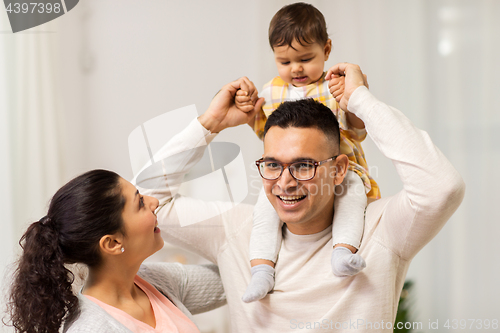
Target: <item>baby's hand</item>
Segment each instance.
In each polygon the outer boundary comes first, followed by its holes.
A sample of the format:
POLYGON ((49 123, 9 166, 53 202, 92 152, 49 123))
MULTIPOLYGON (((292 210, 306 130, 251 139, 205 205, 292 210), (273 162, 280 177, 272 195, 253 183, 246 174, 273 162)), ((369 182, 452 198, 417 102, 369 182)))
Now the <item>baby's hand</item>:
POLYGON ((258 93, 254 86, 250 88, 247 84, 242 83, 241 87, 236 93, 235 100, 235 104, 241 111, 245 112, 249 112, 253 110, 255 104, 258 99, 258 93))
MULTIPOLYGON (((341 107, 347 111, 347 105, 345 100, 343 104, 341 101, 344 96, 345 86, 346 86, 345 81, 346 76, 345 75, 345 71, 339 71, 338 64, 329 69, 324 79, 330 81, 328 85, 331 93, 334 97, 341 107)), ((366 75, 362 73, 358 66, 353 65, 357 67, 361 75, 362 80, 362 84, 369 88, 366 75)), ((346 97, 349 98, 350 94, 346 97)))
POLYGON ((326 80, 330 80, 328 85, 330 92, 334 97, 339 104, 341 99, 342 99, 345 87, 345 76, 338 75, 332 73, 332 69, 330 69, 327 73, 325 77, 326 80))
POLYGON ((330 80, 329 85, 330 92, 334 97, 342 110, 346 111, 347 122, 351 128, 364 129, 365 125, 363 121, 354 114, 348 111, 347 107, 351 95, 358 87, 363 86, 368 87, 367 77, 361 70, 358 65, 343 63, 339 63, 328 70, 325 79, 330 80))
POLYGON ((235 104, 241 111, 246 112, 253 110, 254 105, 248 92, 240 89, 236 93, 235 100, 235 104))

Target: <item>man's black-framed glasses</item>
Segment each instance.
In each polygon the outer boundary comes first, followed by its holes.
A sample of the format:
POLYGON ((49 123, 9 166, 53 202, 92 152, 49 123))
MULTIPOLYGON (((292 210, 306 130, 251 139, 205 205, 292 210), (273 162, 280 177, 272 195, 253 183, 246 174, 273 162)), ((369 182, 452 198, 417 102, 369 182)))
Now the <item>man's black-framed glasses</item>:
POLYGON ((298 161, 291 163, 283 163, 268 159, 261 158, 255 162, 258 168, 261 177, 267 180, 275 180, 279 178, 282 174, 285 167, 287 167, 290 173, 293 178, 299 181, 305 181, 313 179, 315 176, 317 167, 322 164, 335 159, 340 155, 337 155, 322 161, 317 162, 312 160, 304 160, 298 161))

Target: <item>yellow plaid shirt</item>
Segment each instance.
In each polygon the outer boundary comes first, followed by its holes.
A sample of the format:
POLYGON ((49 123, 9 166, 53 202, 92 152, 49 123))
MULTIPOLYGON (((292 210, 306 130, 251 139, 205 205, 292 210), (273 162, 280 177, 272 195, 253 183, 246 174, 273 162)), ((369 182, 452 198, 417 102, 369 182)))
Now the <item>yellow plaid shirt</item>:
POLYGON ((254 124, 254 131, 261 140, 267 118, 282 102, 308 98, 312 98, 330 108, 337 118, 339 123, 341 140, 340 145, 340 152, 348 156, 349 160, 349 169, 357 173, 363 181, 368 197, 372 199, 380 199, 380 191, 376 182, 369 174, 364 152, 361 146, 361 142, 365 139, 367 130, 351 128, 348 125, 345 113, 340 107, 329 91, 328 86, 328 81, 324 81, 324 76, 318 81, 303 87, 296 87, 286 83, 278 76, 273 79, 264 86, 260 96, 265 98, 265 103, 262 109, 256 116, 254 124))

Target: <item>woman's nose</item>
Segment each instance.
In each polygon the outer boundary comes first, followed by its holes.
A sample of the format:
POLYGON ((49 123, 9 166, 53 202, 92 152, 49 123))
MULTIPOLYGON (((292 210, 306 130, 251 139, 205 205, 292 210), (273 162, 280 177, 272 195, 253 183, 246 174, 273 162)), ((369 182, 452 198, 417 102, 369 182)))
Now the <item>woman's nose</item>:
POLYGON ((159 200, 157 198, 150 196, 148 196, 148 200, 150 203, 150 207, 153 212, 158 208, 159 204, 159 200))

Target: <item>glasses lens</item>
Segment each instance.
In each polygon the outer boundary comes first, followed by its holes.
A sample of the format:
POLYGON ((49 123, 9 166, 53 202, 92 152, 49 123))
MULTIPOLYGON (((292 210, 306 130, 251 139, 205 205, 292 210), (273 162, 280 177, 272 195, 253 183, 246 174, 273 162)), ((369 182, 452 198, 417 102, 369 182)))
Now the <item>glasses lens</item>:
POLYGON ((296 179, 301 180, 308 180, 314 177, 315 171, 315 165, 311 162, 305 161, 301 161, 303 162, 298 162, 291 165, 290 167, 292 174, 296 179))
POLYGON ((270 161, 262 161, 259 166, 260 168, 260 172, 262 176, 263 177, 271 180, 276 179, 280 176, 282 168, 280 164, 276 162, 270 161))

